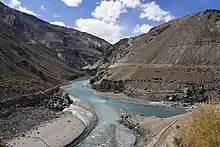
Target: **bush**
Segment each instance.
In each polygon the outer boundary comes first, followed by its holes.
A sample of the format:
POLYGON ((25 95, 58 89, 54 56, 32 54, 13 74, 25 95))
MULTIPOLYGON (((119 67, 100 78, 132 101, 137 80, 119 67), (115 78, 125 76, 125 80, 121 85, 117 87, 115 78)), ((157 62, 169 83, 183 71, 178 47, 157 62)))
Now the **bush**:
POLYGON ((220 98, 216 98, 212 99, 209 103, 214 104, 219 104, 220 102, 220 98))
POLYGON ((215 105, 204 105, 194 110, 189 120, 179 128, 179 132, 176 139, 175 140, 177 146, 182 147, 219 147, 220 145, 220 108, 219 108, 215 105))

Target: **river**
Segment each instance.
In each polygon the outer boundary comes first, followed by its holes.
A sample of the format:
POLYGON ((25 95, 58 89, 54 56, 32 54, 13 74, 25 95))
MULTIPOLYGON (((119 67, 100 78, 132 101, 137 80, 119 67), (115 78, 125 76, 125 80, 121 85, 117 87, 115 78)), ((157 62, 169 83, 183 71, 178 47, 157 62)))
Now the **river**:
POLYGON ((64 87, 67 91, 72 97, 76 97, 80 99, 88 101, 92 105, 99 120, 98 124, 93 130, 78 146, 81 147, 100 147, 98 146, 107 147, 112 147, 121 146, 119 147, 139 146, 140 142, 136 142, 142 138, 132 133, 125 127, 117 123, 117 121, 119 118, 118 114, 115 108, 116 108, 136 113, 142 114, 145 116, 158 116, 163 118, 177 115, 185 113, 184 109, 179 108, 175 108, 157 105, 151 105, 149 102, 149 105, 143 105, 130 103, 126 102, 122 102, 118 100, 109 99, 97 96, 93 92, 89 83, 89 80, 85 80, 83 81, 79 81, 64 87))

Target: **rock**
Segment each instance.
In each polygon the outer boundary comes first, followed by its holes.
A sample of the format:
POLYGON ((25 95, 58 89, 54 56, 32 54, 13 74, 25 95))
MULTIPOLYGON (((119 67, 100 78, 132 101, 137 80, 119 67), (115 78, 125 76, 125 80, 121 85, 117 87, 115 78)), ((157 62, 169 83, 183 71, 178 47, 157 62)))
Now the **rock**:
POLYGON ((91 85, 95 83, 96 81, 95 77, 94 77, 90 79, 90 83, 91 85))
POLYGON ((124 91, 125 87, 124 81, 121 80, 117 81, 110 80, 106 79, 102 79, 99 83, 96 83, 92 85, 92 88, 99 91, 104 92, 114 92, 119 93, 124 91))
POLYGON ((174 100, 172 96, 170 98, 169 96, 169 101, 173 101, 174 100))
POLYGON ((124 125, 124 126, 128 128, 134 132, 140 135, 143 135, 144 131, 140 125, 138 121, 137 123, 136 120, 135 120, 133 115, 127 114, 123 114, 125 115, 122 115, 118 121, 119 123, 124 125))
POLYGON ((62 89, 61 89, 56 93, 54 93, 54 94, 47 104, 50 109, 54 110, 61 111, 67 107, 69 107, 73 102, 69 96, 67 92, 62 89))
POLYGON ((190 106, 188 104, 184 104, 181 106, 185 107, 190 106))
POLYGON ((187 87, 185 88, 183 88, 183 92, 184 94, 188 94, 189 92, 189 88, 187 87))

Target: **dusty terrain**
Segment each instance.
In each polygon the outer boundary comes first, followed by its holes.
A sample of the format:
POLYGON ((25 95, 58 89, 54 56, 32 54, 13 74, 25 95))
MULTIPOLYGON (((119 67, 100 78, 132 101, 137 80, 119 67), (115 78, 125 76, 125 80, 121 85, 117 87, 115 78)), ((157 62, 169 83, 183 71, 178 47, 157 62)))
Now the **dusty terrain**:
MULTIPOLYGON (((188 119, 192 110, 198 106, 194 106, 186 107, 184 105, 180 105, 176 107, 185 107, 186 112, 187 113, 183 114, 177 116, 165 118, 160 118, 156 116, 148 117, 142 115, 144 114, 137 114, 133 112, 129 112, 125 110, 119 109, 115 109, 118 113, 120 117, 119 121, 118 122, 134 132, 136 134, 140 135, 141 139, 140 144, 141 144, 145 147, 175 147, 173 142, 177 131, 178 131, 178 127, 188 119)), ((99 92, 94 92, 98 95, 107 99, 113 99, 123 101, 129 103, 131 103, 143 105, 147 105, 151 104, 154 105, 171 106, 175 104, 175 102, 171 102, 165 103, 146 100, 145 100, 138 98, 132 98, 122 93, 113 93, 109 92, 105 93, 99 92)))
POLYGON ((109 56, 105 57, 112 63, 128 63, 151 64, 157 64, 180 65, 218 65, 220 61, 218 51, 219 53, 219 39, 220 33, 219 29, 220 19, 220 10, 207 10, 202 12, 194 14, 189 15, 181 18, 176 19, 153 28, 147 33, 139 36, 126 39, 123 39, 117 43, 111 46, 107 54, 109 56))
POLYGON ((110 44, 104 40, 89 34, 72 29, 56 26, 32 16, 10 8, 0 2, 0 123, 0 144, 4 141, 12 138, 33 128, 63 115, 62 110, 70 105, 71 101, 65 93, 59 89, 62 84, 84 75, 84 71, 79 71, 85 66, 92 64, 98 60, 106 48, 110 44))
POLYGON ((33 94, 24 95, 19 97, 10 99, 6 99, 3 101, 1 101, 0 114, 0 144, 17 136, 22 134, 31 129, 35 128, 43 123, 46 123, 56 118, 62 117, 62 115, 66 113, 60 111, 67 107, 72 103, 68 94, 58 86, 53 88, 52 88, 45 91, 38 92, 33 94))
MULTIPOLYGON (((112 46, 104 40, 85 33, 63 27, 54 26, 33 16, 11 9, 0 2, 0 114, 0 132, 0 143, 5 140, 15 137, 20 133, 25 132, 38 125, 63 115, 60 111, 71 104, 68 97, 63 92, 56 88, 45 92, 44 90, 53 86, 79 77, 85 73, 80 70, 86 66, 90 68, 94 64, 93 68, 98 67, 98 75, 91 80, 93 89, 103 92, 123 93, 132 97, 137 97, 143 100, 172 101, 188 102, 190 103, 206 101, 213 97, 219 97, 220 54, 219 50, 220 46, 220 10, 209 10, 174 20, 151 29, 149 33, 135 37, 124 39, 112 46)), ((165 143, 166 137, 186 115, 164 119, 158 118, 144 118, 140 116, 124 116, 121 123, 131 121, 134 125, 144 129, 143 132, 139 128, 137 133, 150 133, 145 134, 146 144, 155 147, 165 143)))
POLYGON ((132 130, 136 133, 141 135, 143 138, 143 146, 150 147, 165 147, 169 146, 170 147, 174 147, 173 140, 176 132, 178 128, 183 122, 189 118, 189 113, 188 113, 181 115, 167 118, 149 117, 145 117, 138 115, 125 114, 121 116, 121 118, 119 122, 132 130))
POLYGON ((91 81, 95 90, 103 92, 113 92, 117 93, 122 92, 126 94, 148 100, 166 100, 188 102, 199 102, 206 101, 210 98, 219 96, 219 90, 220 58, 219 49, 220 31, 219 27, 220 21, 220 10, 206 10, 206 11, 180 18, 156 27, 150 30, 149 33, 136 37, 122 40, 118 43, 112 46, 113 50, 108 53, 107 64, 110 65, 99 72, 91 81))
POLYGON ((15 147, 20 147, 18 146, 27 147, 31 147, 29 146, 36 147, 45 147, 49 146, 58 147, 65 146, 69 144, 75 139, 79 136, 81 135, 85 128, 85 127, 81 120, 80 120, 71 114, 65 114, 64 116, 60 116, 59 119, 56 119, 49 122, 51 123, 42 124, 36 128, 36 130, 31 129, 33 130, 27 132, 22 136, 17 137, 9 142, 8 143, 7 145, 15 147))
MULTIPOLYGON (((219 52, 220 30, 219 26, 220 22, 220 10, 206 10, 206 11, 180 18, 153 28, 148 33, 139 36, 121 40, 121 41, 111 46, 106 54, 105 61, 105 66, 91 79, 92 89, 108 94, 101 94, 108 97, 108 95, 115 94, 114 99, 137 102, 160 101, 187 103, 193 104, 199 102, 204 102, 220 96, 219 89, 220 84, 219 80, 220 72, 220 56, 219 52), (126 95, 132 98, 127 99, 126 95), (122 97, 118 98, 119 94, 122 97)), ((128 114, 122 115, 119 121, 122 124, 144 137, 144 146, 149 147, 170 147, 174 146, 173 142, 173 138, 179 125, 189 118, 190 112, 183 115, 167 118, 149 117, 145 117, 138 115, 128 114)))
POLYGON ((144 100, 169 101, 194 102, 200 102, 208 100, 209 97, 217 97, 219 94, 218 90, 219 88, 219 76, 220 72, 218 67, 213 67, 179 66, 165 67, 167 66, 159 65, 163 67, 161 67, 150 65, 150 67, 146 66, 140 65, 138 67, 130 65, 119 67, 109 67, 109 68, 106 74, 104 74, 103 78, 100 82, 93 84, 93 89, 103 92, 113 92, 117 93, 122 92, 132 97, 138 97, 144 100), (105 75, 108 75, 107 79, 105 75))
POLYGON ((63 82, 74 79, 83 74, 80 70, 85 66, 92 64, 100 58, 106 47, 110 45, 109 43, 95 36, 72 29, 52 25, 31 15, 9 8, 0 2, 0 100, 4 99, 11 98, 25 94, 29 94, 46 89, 63 82))

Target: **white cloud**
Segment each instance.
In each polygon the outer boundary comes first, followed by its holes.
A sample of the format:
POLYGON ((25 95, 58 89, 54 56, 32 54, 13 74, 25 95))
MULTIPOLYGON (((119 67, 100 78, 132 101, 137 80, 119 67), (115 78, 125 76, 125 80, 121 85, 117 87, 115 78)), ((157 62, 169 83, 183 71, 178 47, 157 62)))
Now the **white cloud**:
POLYGON ((121 36, 122 38, 121 32, 123 29, 123 27, 118 24, 114 23, 107 23, 107 22, 96 19, 89 18, 87 19, 81 19, 83 18, 76 20, 75 27, 76 25, 75 29, 77 29, 81 31, 89 33, 104 39, 112 43, 114 43, 120 40, 121 36))
POLYGON ((160 21, 167 22, 175 18, 174 17, 170 12, 169 12, 162 9, 161 9, 159 5, 157 5, 155 1, 151 1, 153 2, 149 2, 145 4, 143 4, 140 6, 142 11, 140 15, 140 18, 147 18, 147 19, 160 22, 160 21))
POLYGON ((26 7, 22 7, 21 4, 22 3, 18 0, 10 0, 8 6, 12 8, 16 9, 25 13, 36 16, 40 16, 38 15, 34 12, 30 10, 29 11, 26 7))
POLYGON ((36 16, 40 16, 38 15, 34 12, 30 10, 29 11, 26 7, 18 6, 20 7, 16 8, 18 10, 31 15, 36 16))
POLYGON ((50 22, 50 24, 56 25, 59 26, 66 27, 66 26, 63 22, 55 21, 54 22, 50 22))
POLYGON ((53 15, 54 18, 60 18, 60 15, 53 15))
POLYGON ((8 6, 12 8, 16 8, 14 7, 21 5, 20 1, 18 0, 10 0, 8 6))
POLYGON ((136 26, 133 31, 133 33, 141 33, 139 34, 144 33, 148 33, 149 32, 151 28, 152 28, 154 27, 147 24, 142 24, 144 25, 136 25, 136 26))
POLYGON ((42 5, 41 4, 40 9, 45 11, 46 13, 46 10, 44 6, 42 5))
POLYGON ((60 0, 63 2, 68 6, 72 7, 76 7, 82 3, 82 0, 60 0))
POLYGON ((95 8, 91 15, 95 18, 91 18, 83 19, 83 18, 76 20, 75 25, 75 29, 77 29, 84 32, 87 32, 94 35, 104 39, 108 41, 108 42, 115 43, 120 40, 123 36, 122 34, 125 29, 126 24, 124 25, 119 25, 121 24, 119 20, 122 13, 126 13, 129 12, 125 9, 128 8, 135 8, 141 5, 141 4, 140 0, 103 0, 99 3, 95 3, 99 5, 95 8))
POLYGON ((115 1, 111 0, 109 1, 105 0, 101 2, 99 6, 97 6, 95 10, 92 12, 92 16, 93 16, 98 19, 108 22, 116 22, 118 18, 119 18, 121 13, 125 13, 126 12, 125 8, 122 3, 118 0, 115 1))
POLYGON ((135 8, 141 4, 140 0, 120 0, 123 4, 124 5, 127 7, 131 8, 135 8))

